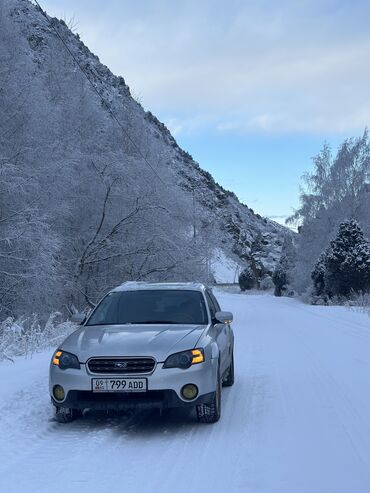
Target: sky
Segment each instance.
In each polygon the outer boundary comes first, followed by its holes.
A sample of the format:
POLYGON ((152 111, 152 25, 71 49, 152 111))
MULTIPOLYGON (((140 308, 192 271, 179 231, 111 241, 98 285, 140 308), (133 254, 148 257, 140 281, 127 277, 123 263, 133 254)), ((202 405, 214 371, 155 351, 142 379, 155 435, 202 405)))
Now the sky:
POLYGON ((312 170, 312 159, 327 141, 335 150, 345 138, 360 135, 369 124, 370 108, 369 88, 370 84, 370 31, 368 27, 370 2, 366 0, 339 1, 325 0, 186 0, 182 2, 170 0, 40 0, 41 5, 51 15, 64 19, 81 37, 84 42, 115 74, 123 76, 135 98, 168 126, 181 146, 224 187, 235 192, 240 200, 261 214, 283 222, 299 204, 299 191, 302 173, 312 170))

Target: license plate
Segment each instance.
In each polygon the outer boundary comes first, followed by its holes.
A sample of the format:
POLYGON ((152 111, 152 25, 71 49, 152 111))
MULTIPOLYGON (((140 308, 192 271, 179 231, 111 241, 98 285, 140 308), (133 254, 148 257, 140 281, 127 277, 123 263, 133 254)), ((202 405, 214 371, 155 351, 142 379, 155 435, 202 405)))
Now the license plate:
POLYGON ((102 379, 92 379, 92 388, 93 392, 147 392, 147 378, 104 378, 102 379))

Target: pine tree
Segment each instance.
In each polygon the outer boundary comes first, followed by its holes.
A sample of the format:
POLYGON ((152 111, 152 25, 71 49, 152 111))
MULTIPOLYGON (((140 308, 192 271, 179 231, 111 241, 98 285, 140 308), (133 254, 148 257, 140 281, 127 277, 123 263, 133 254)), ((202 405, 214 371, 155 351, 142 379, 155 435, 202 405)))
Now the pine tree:
POLYGON ((311 274, 311 278, 313 281, 314 286, 316 295, 320 296, 325 294, 325 287, 326 259, 326 252, 321 255, 311 274))
POLYGON ((283 262, 279 261, 273 273, 272 278, 275 287, 274 294, 279 297, 283 295, 285 288, 287 284, 287 270, 283 262))
POLYGON ((285 294, 288 290, 289 286, 289 272, 293 268, 295 260, 296 254, 294 245, 292 239, 290 235, 285 236, 282 248, 281 256, 279 260, 273 273, 272 278, 275 288, 274 292, 275 296, 281 296, 285 294))
POLYGON ((352 290, 357 292, 370 290, 370 252, 369 243, 365 238, 363 232, 358 223, 354 220, 349 220, 340 224, 338 235, 330 244, 328 248, 320 258, 311 276, 313 280, 317 295, 326 294, 330 296, 336 295, 341 296, 348 296, 352 290))
POLYGON ((239 285, 241 290, 243 291, 251 289, 255 286, 257 281, 255 275, 250 267, 246 267, 241 273, 239 276, 239 285))
POLYGON ((336 235, 339 224, 349 218, 353 218, 359 222, 366 236, 370 239, 370 188, 369 184, 370 170, 370 132, 366 129, 361 137, 346 139, 340 146, 337 153, 333 152, 329 145, 325 144, 320 153, 313 158, 313 171, 304 174, 304 184, 301 191, 300 206, 293 216, 289 217, 288 222, 298 225, 299 234, 296 239, 297 249, 297 259, 292 282, 296 291, 303 293, 308 287, 310 283, 310 276, 320 255, 336 235))

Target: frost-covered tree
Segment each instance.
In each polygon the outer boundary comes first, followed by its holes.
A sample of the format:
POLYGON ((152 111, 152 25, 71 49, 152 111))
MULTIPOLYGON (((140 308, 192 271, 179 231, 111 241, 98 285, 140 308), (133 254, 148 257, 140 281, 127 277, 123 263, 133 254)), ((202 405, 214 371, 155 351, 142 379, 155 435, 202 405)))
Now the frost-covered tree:
POLYGON ((295 289, 300 292, 308 288, 312 272, 319 256, 327 247, 336 234, 340 223, 350 217, 360 222, 366 236, 370 237, 370 143, 367 129, 360 138, 345 140, 338 150, 337 154, 333 155, 330 146, 326 144, 321 151, 313 160, 314 170, 304 176, 304 187, 300 196, 301 206, 288 221, 298 225, 300 233, 297 240, 297 259, 292 274, 295 289))
POLYGON ((206 232, 200 225, 211 222, 204 209, 197 209, 197 237, 195 242, 192 233, 194 218, 193 196, 180 187, 178 174, 174 172, 174 148, 148 120, 143 109, 131 96, 123 79, 113 76, 67 28, 63 22, 52 21, 103 97, 103 102, 41 13, 25 0, 3 0, 0 4, 0 316, 16 316, 33 311, 46 316, 55 308, 66 312, 88 305, 93 306, 105 292, 125 280, 154 280, 207 279, 207 263, 212 235, 217 235, 217 226, 206 232))
POLYGON ((35 141, 35 121, 44 107, 41 101, 42 92, 39 81, 32 77, 32 62, 23 56, 23 50, 27 49, 26 43, 20 39, 9 21, 8 13, 11 4, 5 0, 0 5, 0 317, 10 315, 16 310, 30 310, 34 307, 42 305, 48 292, 53 294, 54 281, 57 271, 57 261, 55 255, 59 245, 58 240, 50 223, 50 217, 41 204, 41 198, 47 191, 40 186, 41 171, 33 167, 42 144, 35 141), (30 93, 40 100, 39 107, 35 102, 30 93))
POLYGON ((285 261, 286 260, 281 258, 275 269, 273 273, 272 279, 275 287, 274 292, 275 296, 282 296, 286 289, 288 282, 288 266, 285 261))
POLYGON ((326 270, 326 255, 324 252, 320 257, 313 270, 311 274, 311 278, 313 282, 315 294, 319 296, 326 294, 325 278, 326 270))
POLYGON ((282 249, 281 256, 277 264, 273 273, 272 278, 275 288, 274 292, 275 296, 281 296, 285 294, 289 291, 290 279, 290 274, 294 266, 296 256, 296 252, 291 235, 286 235, 283 244, 282 249))
POLYGON ((331 242, 329 247, 321 257, 316 265, 312 275, 316 292, 317 295, 325 294, 329 296, 348 296, 351 291, 358 292, 370 291, 370 250, 369 243, 365 238, 363 232, 358 223, 354 220, 349 220, 340 224, 339 231, 337 237, 331 242))
POLYGON ((230 252, 246 259, 249 247, 261 228, 265 235, 259 257, 266 257, 280 231, 241 205, 233 194, 224 190, 181 149, 165 126, 133 98, 123 78, 114 76, 63 22, 46 17, 29 0, 0 0, 0 316, 16 317, 35 312, 44 317, 54 310, 66 313, 94 305, 107 290, 127 280, 190 280, 209 281, 213 279, 209 268, 213 247, 227 245, 230 252), (232 232, 227 228, 228 216, 235 220, 236 229, 232 232))

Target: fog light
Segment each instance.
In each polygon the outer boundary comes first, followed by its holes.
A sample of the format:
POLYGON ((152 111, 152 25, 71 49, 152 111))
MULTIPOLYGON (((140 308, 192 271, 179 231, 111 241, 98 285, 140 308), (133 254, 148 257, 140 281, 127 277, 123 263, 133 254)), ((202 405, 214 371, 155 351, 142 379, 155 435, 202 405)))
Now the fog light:
POLYGON ((55 385, 53 389, 53 394, 54 398, 58 401, 62 401, 63 400, 65 396, 65 392, 62 386, 58 385, 55 385))
POLYGON ((181 394, 183 398, 187 400, 191 400, 195 399, 198 394, 198 389, 196 385, 192 384, 186 384, 181 390, 181 394))

